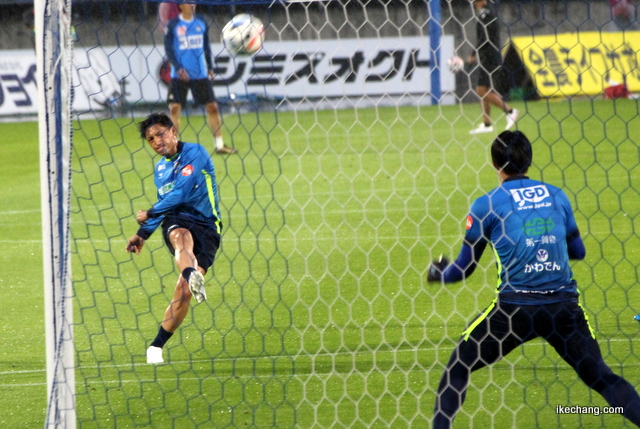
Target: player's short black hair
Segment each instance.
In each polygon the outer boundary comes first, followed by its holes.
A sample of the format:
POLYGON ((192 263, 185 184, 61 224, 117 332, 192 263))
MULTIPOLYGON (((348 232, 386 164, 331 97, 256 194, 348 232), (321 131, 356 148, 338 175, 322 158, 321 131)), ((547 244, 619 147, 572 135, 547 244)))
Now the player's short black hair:
POLYGON ((493 163, 495 167, 503 171, 508 175, 516 175, 525 174, 532 163, 532 146, 525 134, 519 131, 503 131, 493 142, 491 148, 491 154, 493 163))
POLYGON ((139 131, 143 139, 146 139, 146 133, 147 129, 154 125, 158 124, 169 128, 174 126, 172 121, 169 116, 164 113, 153 113, 138 124, 139 131))

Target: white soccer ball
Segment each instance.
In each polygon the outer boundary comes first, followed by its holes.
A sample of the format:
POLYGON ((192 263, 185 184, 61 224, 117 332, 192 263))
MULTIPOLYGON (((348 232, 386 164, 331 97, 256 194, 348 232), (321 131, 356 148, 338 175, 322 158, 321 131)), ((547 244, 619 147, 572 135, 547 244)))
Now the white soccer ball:
POLYGON ((458 56, 454 56, 447 61, 447 65, 450 71, 454 73, 456 73, 462 70, 464 66, 464 61, 458 56))
POLYGON ((264 26, 259 19, 248 14, 240 14, 232 18, 225 26, 222 31, 222 38, 225 46, 232 55, 251 55, 256 53, 262 46, 265 36, 265 31, 264 26))

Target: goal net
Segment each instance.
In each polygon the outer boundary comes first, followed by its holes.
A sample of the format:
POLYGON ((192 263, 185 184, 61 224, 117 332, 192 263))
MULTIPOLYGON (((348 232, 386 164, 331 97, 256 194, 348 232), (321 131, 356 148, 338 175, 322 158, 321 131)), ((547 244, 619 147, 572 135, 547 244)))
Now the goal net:
MULTIPOLYGON (((427 427, 432 419, 438 382, 461 332, 494 299, 495 262, 488 251, 473 277, 449 286, 426 284, 426 266, 440 254, 456 257, 464 231, 464 223, 471 201, 498 185, 487 148, 505 123, 505 112, 493 108, 494 133, 469 135, 483 120, 475 88, 479 66, 468 64, 456 74, 445 65, 455 55, 466 61, 475 47, 477 19, 470 1, 198 1, 196 12, 206 20, 216 74, 212 84, 222 114, 224 143, 239 152, 228 155, 214 154, 214 139, 203 109, 190 99, 181 115, 180 140, 202 144, 212 155, 218 181, 223 228, 221 247, 206 278, 207 302, 191 306, 186 319, 164 348, 164 365, 147 365, 145 354, 171 301, 178 272, 158 230, 138 256, 125 252, 126 240, 137 231, 136 212, 150 208, 157 198, 153 169, 158 158, 137 131, 137 123, 152 112, 167 112, 168 67, 163 30, 174 6, 148 1, 83 1, 62 5, 70 21, 45 9, 42 16, 58 20, 74 40, 66 48, 71 55, 71 114, 50 105, 47 114, 72 127, 69 251, 59 255, 70 264, 71 289, 61 311, 73 335, 50 359, 56 371, 50 386, 50 423, 60 425, 62 408, 78 427, 427 427), (221 41, 222 27, 236 14, 249 13, 264 22, 267 35, 262 49, 252 56, 233 56, 221 41), (54 400, 63 388, 72 402, 54 400)), ((516 127, 527 134, 535 147, 530 176, 561 187, 571 199, 587 249, 587 259, 572 265, 584 305, 607 362, 615 372, 635 381, 640 362, 638 351, 638 243, 636 219, 639 213, 638 104, 629 94, 639 92, 638 55, 640 39, 633 19, 621 24, 606 1, 578 0, 563 2, 496 2, 506 77, 498 88, 520 114, 516 127)), ((536 339, 491 367, 474 373, 464 406, 455 421, 459 427, 535 427, 624 426, 625 420, 618 414, 556 414, 556 405, 605 406, 603 398, 590 392, 550 346, 536 339)))

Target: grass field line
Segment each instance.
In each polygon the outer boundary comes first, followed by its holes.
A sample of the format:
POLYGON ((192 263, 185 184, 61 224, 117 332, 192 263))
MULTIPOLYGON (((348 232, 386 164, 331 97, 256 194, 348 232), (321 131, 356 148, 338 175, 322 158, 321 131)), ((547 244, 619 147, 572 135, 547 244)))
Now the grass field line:
MULTIPOLYGON (((275 239, 271 237, 260 237, 260 242, 272 242, 277 241, 281 243, 284 242, 302 242, 309 241, 313 242, 332 241, 340 237, 333 236, 327 237, 302 237, 295 236, 291 237, 279 237, 275 239)), ((398 236, 386 236, 376 235, 378 236, 366 237, 357 237, 358 241, 369 240, 391 240, 395 239, 410 240, 416 240, 422 238, 418 235, 404 236, 405 235, 398 236)), ((42 243, 42 240, 14 240, 0 239, 0 244, 16 244, 27 243, 38 244, 42 243)), ((112 244, 114 240, 95 239, 97 240, 87 239, 72 239, 76 243, 81 243, 112 244)), ((242 236, 236 237, 245 242, 255 243, 255 235, 251 235, 247 237, 242 236)), ((459 238, 461 234, 454 234, 450 235, 440 235, 441 238, 452 239, 459 238)), ((126 244, 127 238, 123 236, 122 242, 123 246, 126 244)))
POLYGON ((15 210, 0 210, 0 215, 19 215, 33 213, 40 213, 42 209, 39 208, 35 209, 15 210))
MULTIPOLYGON (((176 382, 177 377, 161 378, 157 377, 155 378, 117 379, 118 380, 85 380, 83 384, 88 385, 96 384, 103 385, 108 384, 139 383, 137 384, 156 382, 176 382)), ((307 378, 311 375, 322 378, 326 378, 333 377, 340 374, 335 372, 321 373, 305 373, 295 372, 297 373, 281 374, 283 373, 272 374, 272 377, 280 377, 284 376, 294 378, 307 378)), ((554 365, 527 365, 518 366, 514 365, 514 369, 521 370, 525 370, 528 368, 536 370, 546 370, 571 369, 567 364, 567 368, 560 368, 554 365)), ((4 384, 0 383, 0 387, 23 387, 46 386, 47 382, 38 382, 34 383, 18 383, 4 384)), ((250 380, 258 378, 261 379, 267 377, 263 375, 241 375, 236 373, 234 376, 227 375, 236 379, 250 380)), ((180 382, 191 381, 202 381, 204 377, 179 377, 180 382)), ((624 365, 624 369, 640 367, 640 364, 624 365)), ((142 364, 136 364, 133 366, 153 365, 144 363, 142 364)), ((511 381, 518 384, 517 377, 511 381)), ((173 364, 182 363, 184 362, 171 362, 173 364)), ((614 367, 614 372, 618 372, 614 367)), ((216 373, 211 373, 211 375, 216 375, 216 373)), ((78 379, 75 384, 79 384, 78 379)))
MULTIPOLYGON (((373 197, 380 194, 382 198, 391 195, 395 195, 413 191, 417 191, 417 188, 404 188, 377 190, 373 188, 373 194, 371 189, 362 190, 356 189, 343 191, 339 190, 331 191, 311 192, 295 193, 295 200, 291 194, 277 193, 272 196, 272 200, 277 202, 283 199, 290 198, 285 202, 291 202, 306 201, 306 197, 322 197, 340 195, 348 195, 355 196, 361 194, 373 197)), ((116 203, 114 204, 102 204, 94 205, 91 209, 99 212, 112 209, 125 208, 130 208, 132 203, 116 203)), ((25 214, 40 213, 42 209, 39 208, 35 209, 13 210, 0 210, 0 216, 16 216, 25 214)), ((413 211, 424 210, 421 208, 403 208, 393 209, 385 208, 386 212, 394 211, 413 211)), ((348 213, 372 211, 379 212, 380 208, 370 209, 363 208, 362 210, 348 210, 343 212, 348 213)), ((80 208, 72 205, 71 209, 72 213, 78 213, 80 208)), ((333 210, 325 213, 342 212, 338 210, 333 210)), ((259 214, 249 213, 249 216, 255 216, 259 214)), ((316 201, 316 199, 311 199, 311 201, 316 201)), ((320 210, 315 210, 315 212, 320 212, 320 210)), ((246 196, 254 198, 250 195, 246 196)), ((238 199, 242 199, 240 195, 238 199)), ((304 213, 308 213, 305 209, 304 213)))
MULTIPOLYGON (((383 214, 387 215, 399 213, 404 214, 422 213, 424 217, 428 217, 428 209, 425 207, 385 207, 381 209, 378 207, 367 207, 361 206, 361 208, 355 209, 334 209, 328 210, 324 208, 318 209, 290 210, 283 209, 282 212, 290 221, 299 217, 318 214, 323 217, 329 217, 333 215, 345 215, 360 214, 365 215, 369 213, 377 215, 383 214)), ((95 225, 122 224, 121 219, 117 219, 109 218, 105 220, 93 217, 89 218, 82 218, 83 223, 95 225)), ((253 219, 264 220, 265 213, 261 211, 251 210, 243 215, 248 219, 253 219)), ((19 216, 30 213, 41 212, 39 210, 26 211, 8 211, 4 212, 0 211, 0 216, 19 216)), ((116 205, 102 209, 96 208, 99 212, 105 210, 115 209, 116 205)), ((37 222, 32 222, 33 225, 40 224, 39 218, 37 222)), ((25 221, 21 220, 20 225, 25 225, 25 221)), ((72 220, 72 225, 79 221, 72 220)), ((361 219, 364 223, 365 218, 361 219)), ((225 217, 229 217, 228 213, 225 217)))
MULTIPOLYGON (((377 356, 381 354, 397 354, 439 351, 453 351, 453 346, 444 346, 440 347, 427 347, 416 349, 385 350, 367 351, 351 353, 347 352, 322 354, 312 355, 317 358, 329 356, 340 357, 374 354, 377 356)), ((253 361, 274 358, 270 356, 264 356, 262 357, 217 358, 201 359, 194 359, 179 361, 172 361, 167 363, 172 365, 189 364, 196 364, 200 362, 209 362, 213 360, 221 362, 253 361)), ((127 368, 151 365, 151 364, 140 362, 141 363, 82 366, 81 369, 87 370, 117 368, 127 368)), ((0 376, 9 376, 23 374, 34 374, 45 373, 47 369, 38 369, 34 370, 0 371, 0 376)), ((613 338, 606 341, 599 341, 602 350, 604 344, 619 342, 640 342, 640 338, 629 338, 625 339, 613 338)), ((549 345, 545 340, 534 340, 526 343, 527 347, 549 345)), ((557 366, 540 366, 536 365, 535 369, 552 369, 557 366)), ((639 364, 625 365, 624 368, 633 367, 640 367, 640 363, 639 364)), ((14 386, 26 386, 30 384, 17 384, 14 386)), ((0 386, 13 386, 6 384, 0 384, 0 386)), ((283 356, 277 356, 279 359, 283 356)), ((33 385, 39 385, 38 383, 33 385)), ((290 358, 295 359, 295 357, 290 358)))
MULTIPOLYGON (((360 214, 373 213, 377 215, 383 214, 404 213, 423 213, 426 217, 428 214, 428 209, 424 207, 408 207, 404 206, 400 207, 364 207, 364 205, 357 209, 333 209, 327 210, 324 205, 320 209, 312 208, 313 209, 305 208, 301 210, 282 209, 281 213, 284 213, 284 216, 290 218, 300 217, 306 215, 320 214, 325 216, 338 215, 360 214)), ((261 209, 251 210, 247 213, 243 213, 243 217, 263 220, 265 216, 265 212, 261 209)), ((98 219, 94 217, 86 217, 82 219, 85 223, 98 225, 102 223, 113 223, 114 219, 109 219, 103 222, 102 219, 98 219)), ((109 210, 116 206, 110 206, 105 209, 98 209, 98 211, 109 210)), ((234 218, 227 213, 223 218, 223 222, 226 217, 234 218)), ((132 215, 127 217, 133 217, 133 211, 132 215)))

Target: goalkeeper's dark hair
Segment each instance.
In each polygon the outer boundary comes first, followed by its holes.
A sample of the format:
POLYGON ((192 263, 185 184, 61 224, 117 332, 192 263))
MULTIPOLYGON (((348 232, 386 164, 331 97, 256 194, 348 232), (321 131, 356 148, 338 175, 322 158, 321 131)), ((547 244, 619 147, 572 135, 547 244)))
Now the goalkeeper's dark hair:
POLYGON ((493 142, 491 148, 491 155, 494 166, 508 175, 519 175, 527 173, 528 169, 532 163, 532 146, 525 134, 519 131, 503 131, 493 142))
POLYGON ((146 139, 146 133, 147 129, 154 125, 158 124, 168 128, 175 126, 169 116, 164 113, 153 113, 142 121, 138 123, 138 127, 141 135, 143 139, 146 139))

